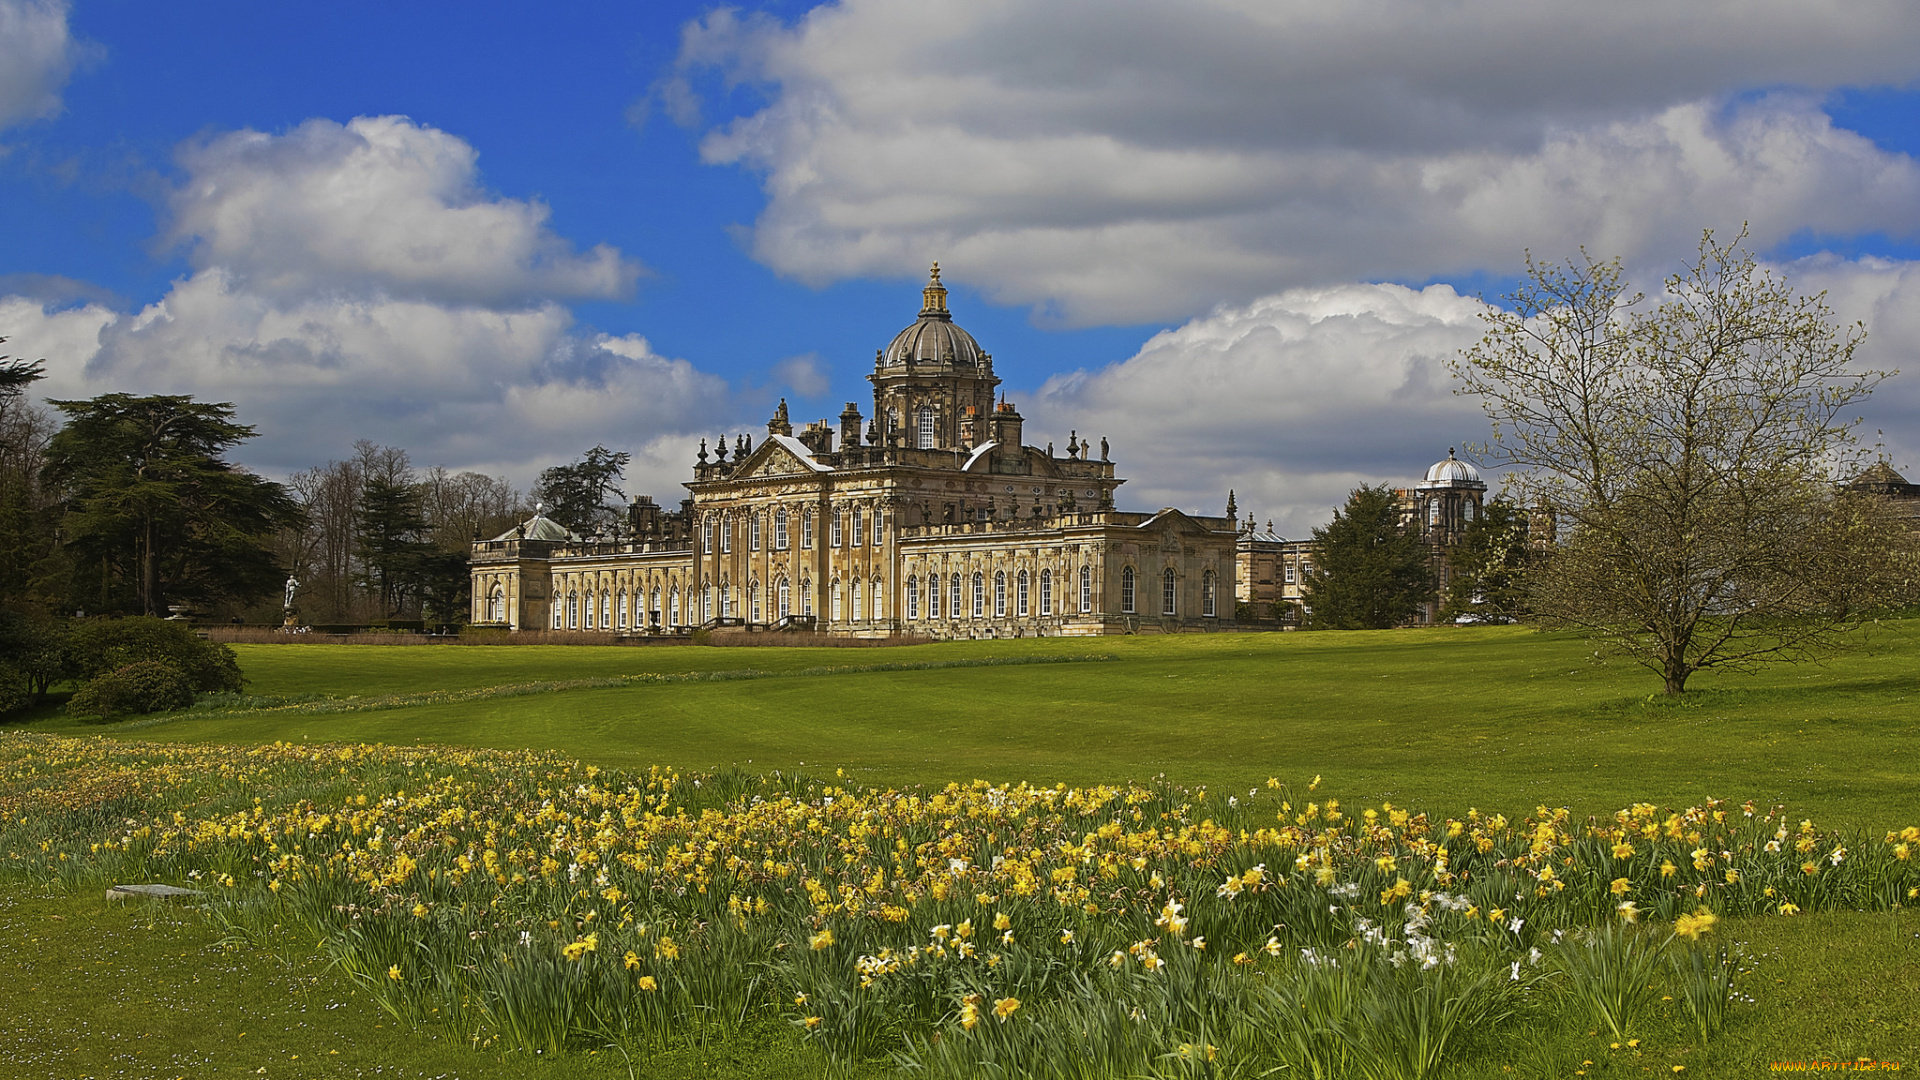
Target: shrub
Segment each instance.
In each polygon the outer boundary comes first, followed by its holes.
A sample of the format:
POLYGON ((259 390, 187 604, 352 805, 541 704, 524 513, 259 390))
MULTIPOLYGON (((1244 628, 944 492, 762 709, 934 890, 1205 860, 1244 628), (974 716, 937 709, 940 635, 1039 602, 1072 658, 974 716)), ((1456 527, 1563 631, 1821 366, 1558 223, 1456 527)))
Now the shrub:
POLYGON ((139 661, 95 677, 74 694, 67 706, 69 713, 107 717, 129 714, 142 714, 190 707, 194 700, 193 686, 185 674, 159 661, 139 661))
POLYGON ((137 663, 155 661, 185 676, 191 691, 239 692, 246 685, 232 648, 201 639, 186 624, 147 617, 89 620, 76 625, 68 640, 68 657, 75 677, 86 681, 137 663))
POLYGON ((16 668, 10 665, 0 664, 0 716, 8 715, 26 708, 32 701, 33 697, 28 677, 16 668))

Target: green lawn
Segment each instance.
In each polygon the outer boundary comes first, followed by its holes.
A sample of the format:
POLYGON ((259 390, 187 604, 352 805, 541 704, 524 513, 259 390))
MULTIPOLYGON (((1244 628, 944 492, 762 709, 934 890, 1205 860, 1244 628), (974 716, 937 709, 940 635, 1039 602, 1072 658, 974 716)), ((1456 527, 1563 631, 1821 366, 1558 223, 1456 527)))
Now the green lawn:
MULTIPOLYGON (((1627 664, 1593 665, 1578 638, 1499 628, 947 643, 887 649, 531 647, 238 646, 255 695, 373 697, 444 690, 482 693, 474 699, 315 715, 264 710, 192 715, 124 728, 130 738, 199 741, 341 740, 548 748, 604 765, 847 771, 858 780, 889 785, 980 778, 1085 784, 1154 777, 1221 788, 1324 774, 1327 790, 1346 801, 1391 801, 1451 814, 1472 806, 1513 811, 1547 803, 1599 814, 1639 801, 1681 806, 1711 797, 1785 803, 1826 823, 1883 827, 1920 821, 1920 618, 1876 626, 1864 647, 1826 663, 1699 676, 1683 702, 1650 696, 1658 680, 1627 664), (485 688, 533 682, 601 679, 644 672, 759 672, 757 677, 484 696, 485 688), (927 670, 847 671, 849 667, 929 664, 927 670), (1039 658, 1077 659, 1072 663, 979 664, 1039 658)), ((124 729, 59 719, 35 722, 38 729, 111 733, 124 729)))

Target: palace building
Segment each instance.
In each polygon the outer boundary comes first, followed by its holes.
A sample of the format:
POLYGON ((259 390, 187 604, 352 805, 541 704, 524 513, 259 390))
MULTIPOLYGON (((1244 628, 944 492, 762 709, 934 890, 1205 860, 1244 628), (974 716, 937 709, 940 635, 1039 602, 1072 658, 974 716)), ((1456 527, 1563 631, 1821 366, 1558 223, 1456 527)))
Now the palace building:
POLYGON ((1227 517, 1116 510, 1117 479, 1106 441, 1068 439, 1065 456, 1023 443, 1022 416, 998 391, 992 356, 952 319, 935 264, 918 318, 875 355, 871 418, 850 401, 835 427, 823 419, 795 433, 783 399, 757 445, 748 435, 700 446, 686 498, 672 512, 641 496, 621 533, 582 538, 540 514, 499 537, 473 544, 471 565, 474 623, 513 629, 678 634, 695 628, 810 629, 839 635, 962 638, 1206 631, 1234 626, 1236 520, 1230 499, 1227 517))

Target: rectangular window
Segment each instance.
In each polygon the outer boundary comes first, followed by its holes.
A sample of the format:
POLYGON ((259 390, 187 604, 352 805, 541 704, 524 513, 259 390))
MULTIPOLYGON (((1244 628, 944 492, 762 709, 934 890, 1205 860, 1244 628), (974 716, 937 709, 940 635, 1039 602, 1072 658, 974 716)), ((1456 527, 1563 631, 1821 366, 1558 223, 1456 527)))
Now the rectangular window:
POLYGON ((1296 580, 1295 573, 1295 567, 1291 565, 1286 565, 1284 572, 1284 582, 1287 584, 1294 584, 1296 580))
POLYGON ((940 618, 941 598, 940 594, 941 584, 941 576, 936 574, 929 577, 928 590, 928 618, 931 620, 940 618))
POLYGON ((1049 616, 1053 614, 1052 595, 1052 579, 1050 571, 1043 571, 1040 580, 1040 615, 1049 616))
POLYGON ((761 514, 755 511, 749 517, 749 551, 759 551, 761 547, 761 514))
POLYGON ((835 511, 830 518, 829 537, 829 547, 834 548, 842 547, 842 527, 843 513, 835 511))
POLYGON ((919 599, 918 582, 916 578, 909 577, 905 594, 906 600, 906 617, 910 622, 919 619, 919 599))
POLYGON ((1029 579, 1027 573, 1023 572, 1018 576, 1017 583, 1016 609, 1019 617, 1027 617, 1029 610, 1029 579))
POLYGON ((994 584, 994 612, 996 619, 1005 617, 1007 610, 1007 592, 1005 574, 1001 573, 996 573, 994 584))
POLYGON ((1202 615, 1208 617, 1213 617, 1217 616, 1216 593, 1216 579, 1213 573, 1209 571, 1203 579, 1202 615))
POLYGON ((858 621, 862 619, 861 591, 859 582, 855 581, 850 584, 850 607, 853 620, 858 621))
POLYGON ((775 550, 788 550, 789 541, 787 512, 782 510, 775 513, 775 550))
POLYGON ((801 548, 808 550, 813 549, 813 520, 810 512, 802 515, 801 520, 801 548))
POLYGON ((730 553, 731 543, 732 522, 731 518, 723 518, 720 523, 720 553, 730 553))
POLYGON ((713 526, 712 521, 702 523, 701 542, 701 553, 708 553, 712 551, 713 539, 713 526))
POLYGON ((863 508, 856 507, 852 510, 851 527, 851 546, 862 546, 864 534, 863 529, 863 508))
POLYGON ((1081 613, 1088 613, 1092 611, 1091 598, 1091 573, 1089 567, 1083 567, 1080 572, 1080 596, 1079 605, 1081 613))
POLYGON ((882 512, 876 509, 873 515, 873 529, 872 544, 877 547, 884 546, 884 517, 882 512))

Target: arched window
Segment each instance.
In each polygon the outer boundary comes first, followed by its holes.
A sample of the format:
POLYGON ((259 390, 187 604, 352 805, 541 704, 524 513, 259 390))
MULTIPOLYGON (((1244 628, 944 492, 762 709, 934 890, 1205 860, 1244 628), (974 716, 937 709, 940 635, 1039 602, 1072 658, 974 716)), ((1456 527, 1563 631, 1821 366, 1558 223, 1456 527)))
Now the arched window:
POLYGON ((1041 571, 1039 579, 1039 611, 1042 616, 1049 616, 1053 614, 1052 588, 1052 577, 1050 569, 1041 571))
POLYGON ((720 605, 723 618, 737 618, 737 606, 732 593, 730 584, 723 584, 720 588, 720 605))
POLYGON ((850 592, 849 597, 851 618, 856 621, 861 620, 863 615, 861 603, 861 590, 859 581, 855 580, 850 583, 850 592))
POLYGON ((972 617, 979 618, 984 617, 985 605, 985 584, 983 574, 977 571, 972 576, 972 617))
POLYGON ((962 616, 962 578, 959 573, 955 573, 950 576, 949 596, 950 600, 949 611, 949 618, 958 619, 962 616))
POLYGON ((1203 575, 1202 615, 1206 617, 1217 617, 1216 588, 1216 574, 1210 570, 1203 575))
POLYGON ((919 581, 916 575, 911 575, 907 578, 905 587, 906 611, 906 620, 913 621, 919 619, 919 581))
POLYGON ((1091 567, 1083 566, 1080 571, 1079 579, 1079 608, 1082 613, 1087 613, 1092 611, 1091 590, 1091 567))
POLYGON ((996 618, 1004 618, 1007 612, 1007 583, 1004 571, 996 571, 994 578, 994 614, 996 618))
POLYGON ((1121 580, 1121 612, 1127 614, 1135 614, 1135 576, 1134 569, 1130 566, 1123 569, 1121 580))
POLYGON ((681 604, 680 595, 677 591, 669 590, 669 624, 675 626, 682 625, 681 618, 681 604))
POLYGON ((757 624, 764 622, 762 606, 762 590, 759 582, 752 582, 749 587, 749 593, 750 621, 757 624))
POLYGON ((783 577, 778 580, 777 591, 777 618, 786 619, 791 613, 791 595, 790 582, 783 577))
POLYGON ((506 622, 505 609, 506 598, 503 587, 496 585, 490 598, 489 615, 489 622, 506 622))
POLYGON ((927 595, 929 620, 938 619, 940 615, 941 603, 941 577, 938 573, 929 577, 927 595))
POLYGON ((568 616, 567 621, 569 629, 579 629, 579 619, 580 615, 578 594, 574 592, 569 592, 567 603, 568 616))
POLYGON ((877 622, 886 620, 886 615, 884 601, 884 589, 882 579, 876 578, 871 583, 871 599, 872 619, 877 622))
POLYGON ((553 628, 557 630, 563 628, 564 608, 564 603, 555 603, 553 610, 553 628))
POLYGON ((774 517, 775 528, 774 545, 776 550, 787 550, 789 545, 788 516, 787 512, 784 508, 776 511, 774 517))
POLYGON ((656 626, 661 622, 661 593, 659 588, 655 587, 651 592, 648 608, 650 622, 656 626))
POLYGON ((1025 569, 1018 572, 1016 584, 1016 611, 1019 617, 1026 617, 1029 612, 1029 575, 1025 569))
POLYGON ((714 590, 712 585, 708 584, 701 591, 700 617, 702 622, 709 622, 713 619, 714 590))
POLYGON ((1175 570, 1168 568, 1163 571, 1163 614, 1172 615, 1176 613, 1175 570))
POLYGON ((926 449, 931 449, 935 447, 935 414, 932 406, 924 405, 918 411, 918 447, 926 449))
POLYGON ((618 629, 626 629, 630 624, 630 592, 623 589, 618 595, 616 608, 618 629))
POLYGON ((834 581, 830 588, 830 619, 836 623, 842 620, 842 593, 839 581, 834 581))
POLYGON ((714 528, 712 520, 708 519, 701 524, 701 550, 703 554, 713 551, 713 534, 714 528))
POLYGON ((603 590, 601 594, 601 628, 607 628, 611 627, 612 603, 612 596, 611 592, 603 590))
POLYGON ((809 616, 813 615, 813 593, 810 580, 804 577, 800 585, 801 593, 801 614, 809 616))

